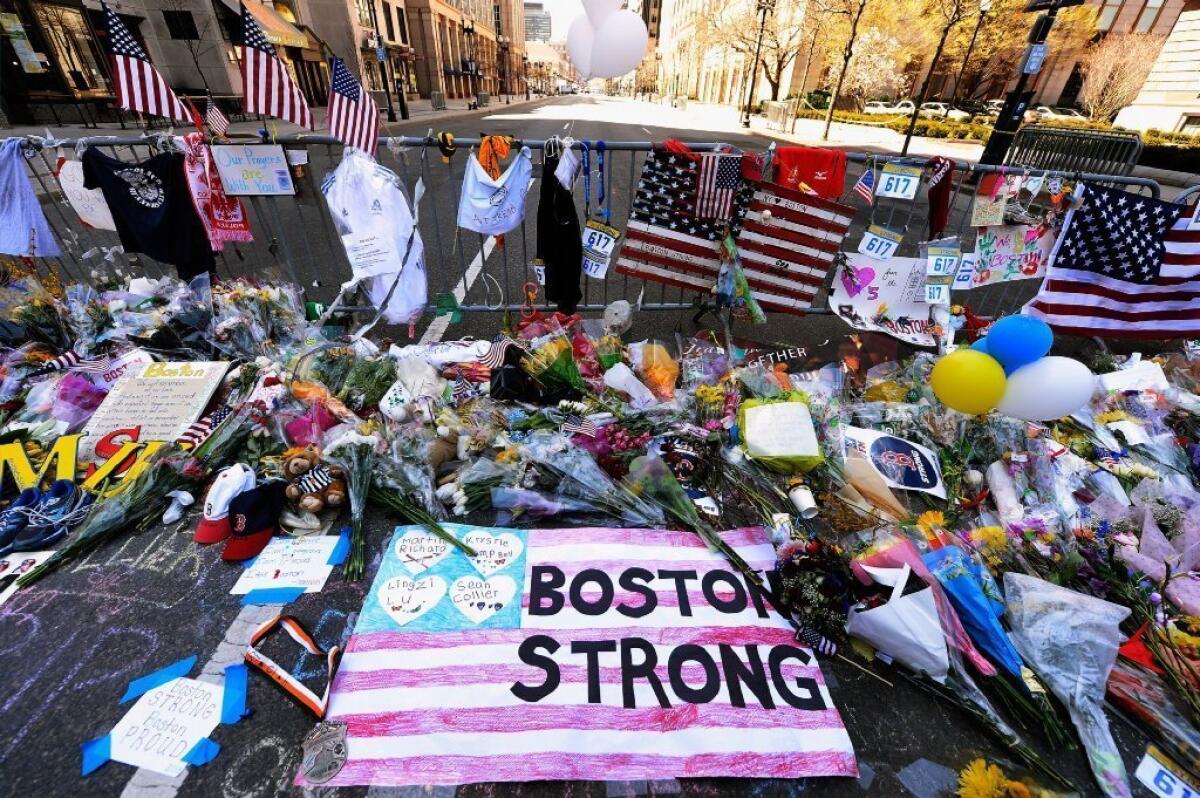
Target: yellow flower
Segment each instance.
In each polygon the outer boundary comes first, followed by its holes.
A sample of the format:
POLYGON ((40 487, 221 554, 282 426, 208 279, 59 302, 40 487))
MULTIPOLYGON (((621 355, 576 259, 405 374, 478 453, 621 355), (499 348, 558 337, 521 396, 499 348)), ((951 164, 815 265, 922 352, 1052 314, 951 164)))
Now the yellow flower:
POLYGON ((1096 422, 1105 424, 1117 421, 1126 420, 1128 417, 1124 410, 1111 410, 1099 414, 1094 417, 1096 422))
POLYGON ((969 533, 970 540, 977 545, 982 547, 987 554, 996 554, 1008 547, 1008 539, 1001 526, 987 526, 974 529, 969 533))
POLYGON ((935 530, 944 527, 945 523, 945 519, 944 514, 940 511, 931 511, 923 512, 917 519, 917 527, 928 537, 932 537, 935 530))
POLYGON ((959 773, 957 795, 961 798, 1007 798, 1008 792, 1008 780, 1003 772, 996 765, 990 765, 982 759, 976 759, 959 773))
POLYGON ((519 451, 514 447, 509 447, 499 452, 495 458, 495 462, 503 464, 515 462, 519 460, 519 451))

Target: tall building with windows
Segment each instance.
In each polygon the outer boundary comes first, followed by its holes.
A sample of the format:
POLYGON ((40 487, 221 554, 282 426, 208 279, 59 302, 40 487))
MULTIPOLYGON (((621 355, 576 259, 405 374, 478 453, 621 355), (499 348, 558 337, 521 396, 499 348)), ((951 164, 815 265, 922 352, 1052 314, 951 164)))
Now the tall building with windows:
POLYGON ((1121 126, 1139 130, 1154 129, 1200 135, 1200 0, 1189 0, 1184 6, 1166 42, 1135 101, 1117 114, 1116 123, 1121 126))
POLYGON ((551 41, 551 16, 545 9, 544 4, 540 2, 524 2, 523 7, 523 17, 527 41, 547 42, 551 41))

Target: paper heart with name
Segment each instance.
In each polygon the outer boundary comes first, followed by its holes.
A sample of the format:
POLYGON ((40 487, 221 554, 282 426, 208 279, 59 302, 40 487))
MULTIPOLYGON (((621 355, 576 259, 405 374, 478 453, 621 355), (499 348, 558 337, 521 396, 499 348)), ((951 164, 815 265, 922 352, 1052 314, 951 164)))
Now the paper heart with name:
POLYGON ((476 556, 470 558, 476 569, 485 577, 505 568, 518 559, 523 549, 523 543, 517 536, 511 533, 496 535, 480 530, 475 530, 465 535, 462 539, 464 544, 476 552, 476 556))
POLYGON ((486 579, 470 576, 465 576, 455 580, 450 590, 451 602, 463 615, 476 624, 482 623, 512 602, 516 594, 517 586, 515 580, 508 576, 496 576, 486 579))
POLYGON ((447 581, 441 577, 433 576, 417 579, 402 576, 387 580, 377 592, 377 597, 382 607, 395 622, 402 626, 412 622, 426 613, 440 602, 447 592, 447 581))
POLYGON ((397 540, 395 544, 396 555, 402 564, 415 575, 431 568, 447 556, 450 552, 450 544, 441 538, 426 531, 413 530, 408 532, 397 540))
POLYGON ((851 264, 847 263, 841 274, 842 283, 850 297, 855 297, 871 284, 876 275, 875 270, 869 266, 857 268, 851 264))

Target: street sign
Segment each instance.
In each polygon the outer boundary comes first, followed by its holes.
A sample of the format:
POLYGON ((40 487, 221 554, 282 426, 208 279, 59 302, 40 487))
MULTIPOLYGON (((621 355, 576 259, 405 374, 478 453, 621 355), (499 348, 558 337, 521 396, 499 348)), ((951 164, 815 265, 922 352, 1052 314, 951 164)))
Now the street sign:
POLYGON ((1032 75, 1036 74, 1041 70, 1048 52, 1048 45, 1041 43, 1036 44, 1031 44, 1028 48, 1022 71, 1026 74, 1032 75))
POLYGON ((385 47, 381 46, 375 47, 378 61, 382 63, 386 61, 386 52, 385 47))
POLYGON ((1059 9, 1083 4, 1086 0, 1030 0, 1023 11, 1027 12, 1042 11, 1057 8, 1059 9))

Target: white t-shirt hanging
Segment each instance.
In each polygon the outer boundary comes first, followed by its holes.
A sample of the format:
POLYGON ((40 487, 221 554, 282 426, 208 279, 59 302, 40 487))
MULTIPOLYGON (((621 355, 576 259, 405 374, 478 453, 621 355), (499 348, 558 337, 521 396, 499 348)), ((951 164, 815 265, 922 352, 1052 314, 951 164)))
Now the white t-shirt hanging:
POLYGON ((499 235, 510 232, 520 225, 524 215, 525 202, 532 176, 532 163, 529 147, 523 147, 518 155, 503 173, 496 179, 491 178, 480 165, 474 153, 470 155, 464 178, 458 215, 458 227, 489 235, 499 235))
POLYGON ((560 155, 558 165, 555 170, 554 175, 562 186, 569 191, 573 189, 573 184, 580 170, 581 160, 579 155, 571 146, 564 146, 560 155))
POLYGON ((115 222, 101 190, 84 188, 83 162, 75 160, 66 160, 61 165, 58 176, 59 183, 64 195, 83 223, 95 229, 112 231, 116 230, 115 222))
POLYGON ((421 235, 415 229, 414 218, 397 175, 361 152, 347 149, 342 161, 323 183, 322 189, 352 268, 354 280, 368 280, 367 292, 373 304, 379 306, 385 299, 398 273, 402 276, 383 314, 388 323, 401 324, 415 320, 425 308, 427 301, 427 287, 421 235), (408 255, 402 270, 400 264, 407 247, 408 255))

